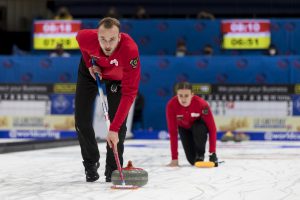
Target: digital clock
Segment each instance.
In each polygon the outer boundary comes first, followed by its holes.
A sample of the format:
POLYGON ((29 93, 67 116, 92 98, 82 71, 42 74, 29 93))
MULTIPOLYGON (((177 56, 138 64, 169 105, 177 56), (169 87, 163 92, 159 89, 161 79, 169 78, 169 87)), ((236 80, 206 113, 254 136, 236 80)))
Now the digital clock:
POLYGON ((76 35, 79 30, 80 30, 81 26, 81 21, 79 20, 42 20, 40 21, 35 21, 34 23, 33 38, 33 49, 36 50, 53 50, 57 47, 56 46, 58 43, 63 44, 64 49, 79 49, 78 44, 76 40, 76 35))
POLYGON ((270 32, 270 20, 223 20, 221 23, 221 28, 223 35, 223 40, 222 47, 225 49, 267 49, 269 46, 271 41, 270 32))

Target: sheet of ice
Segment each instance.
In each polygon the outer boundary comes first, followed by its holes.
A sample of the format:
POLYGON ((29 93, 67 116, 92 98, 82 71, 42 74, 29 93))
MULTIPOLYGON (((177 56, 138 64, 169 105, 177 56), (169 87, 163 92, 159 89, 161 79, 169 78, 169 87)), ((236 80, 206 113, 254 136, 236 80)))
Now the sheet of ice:
POLYGON ((190 166, 185 159, 182 149, 179 150, 179 158, 181 167, 175 168, 164 167, 170 160, 169 142, 158 140, 127 140, 125 150, 125 162, 132 160, 134 165, 145 169, 149 174, 149 181, 147 185, 136 190, 113 190, 110 183, 104 183, 105 144, 101 143, 99 145, 101 155, 100 180, 93 183, 86 183, 81 158, 79 146, 4 154, 0 154, 0 200, 56 200, 60 199, 67 200, 102 199, 128 199, 151 200, 155 199, 170 200, 174 199, 183 200, 257 200, 262 199, 283 200, 300 200, 300 142, 260 142, 226 143, 218 143, 218 158, 226 162, 216 168, 202 169, 190 166))
POLYGON ((27 139, 13 138, 0 138, 0 143, 8 143, 17 142, 21 142, 32 141, 32 139, 27 139))

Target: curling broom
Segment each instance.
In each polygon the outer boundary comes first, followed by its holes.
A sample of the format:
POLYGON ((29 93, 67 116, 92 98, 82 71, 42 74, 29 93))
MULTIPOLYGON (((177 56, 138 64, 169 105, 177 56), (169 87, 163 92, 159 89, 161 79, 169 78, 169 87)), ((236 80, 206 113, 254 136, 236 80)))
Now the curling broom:
MULTIPOLYGON (((98 73, 95 74, 99 94, 101 102, 105 120, 108 130, 110 126, 110 121, 108 113, 108 107, 106 103, 104 95, 106 91, 105 85, 101 83, 98 73)), ((119 159, 118 153, 115 148, 116 147, 112 146, 113 151, 115 160, 117 165, 120 176, 122 183, 122 185, 114 185, 110 188, 115 189, 137 189, 138 187, 139 186, 130 185, 126 185, 119 159)), ((92 64, 95 65, 95 62, 93 58, 92 59, 92 64)))

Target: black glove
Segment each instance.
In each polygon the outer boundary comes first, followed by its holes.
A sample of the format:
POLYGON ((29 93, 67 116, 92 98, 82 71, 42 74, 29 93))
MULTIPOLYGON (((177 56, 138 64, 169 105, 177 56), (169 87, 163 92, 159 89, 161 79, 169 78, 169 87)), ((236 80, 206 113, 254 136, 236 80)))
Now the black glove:
POLYGON ((210 153, 209 157, 209 161, 212 162, 216 163, 215 164, 215 167, 219 166, 218 165, 218 159, 216 153, 210 153))

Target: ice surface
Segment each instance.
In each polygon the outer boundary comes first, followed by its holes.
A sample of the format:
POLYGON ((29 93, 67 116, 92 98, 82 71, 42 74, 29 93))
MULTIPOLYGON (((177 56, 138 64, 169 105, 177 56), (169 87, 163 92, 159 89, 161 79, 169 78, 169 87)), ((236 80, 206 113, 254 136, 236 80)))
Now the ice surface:
POLYGON ((101 156, 100 163, 100 179, 93 183, 86 183, 79 146, 21 152, 5 154, 0 154, 0 200, 7 200, 59 200, 110 199, 151 200, 155 199, 164 200, 176 199, 181 200, 259 200, 300 200, 300 142, 257 142, 251 141, 239 143, 217 143, 217 153, 220 161, 225 160, 219 167, 206 169, 198 168, 189 165, 186 160, 181 145, 179 151, 179 161, 181 166, 176 168, 164 167, 170 160, 169 142, 161 140, 126 140, 124 161, 132 160, 135 167, 144 168, 149 174, 149 181, 147 185, 136 190, 114 190, 110 188, 112 184, 104 182, 105 146, 104 142, 99 144, 101 156))

